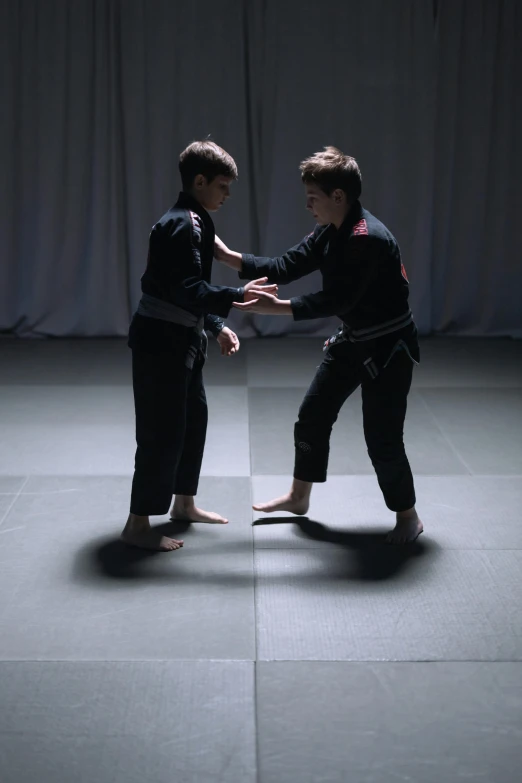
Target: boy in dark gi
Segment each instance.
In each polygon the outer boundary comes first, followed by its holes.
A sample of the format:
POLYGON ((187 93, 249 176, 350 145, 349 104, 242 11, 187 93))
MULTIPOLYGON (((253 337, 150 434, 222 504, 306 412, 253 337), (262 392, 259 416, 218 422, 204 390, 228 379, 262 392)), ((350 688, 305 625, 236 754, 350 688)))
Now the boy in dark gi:
MULTIPOLYGON (((130 325, 128 345, 132 350, 132 364, 137 446, 129 517, 121 538, 128 544, 149 549, 166 551, 180 548, 183 542, 159 534, 150 527, 149 516, 166 514, 175 495, 170 518, 201 522, 226 524, 228 520, 217 514, 196 508, 194 500, 197 490, 204 448, 207 423, 207 406, 202 374, 206 351, 206 328, 216 336, 223 354, 230 356, 240 348, 238 338, 223 322, 234 302, 247 302, 259 296, 261 280, 250 282, 243 288, 210 285, 215 232, 209 212, 217 211, 230 196, 230 183, 237 178, 237 167, 231 156, 211 141, 194 142, 181 153, 179 164, 183 188, 176 204, 156 223, 150 234, 147 266, 141 280, 142 298, 130 325)), ((276 285, 266 289, 277 292, 276 285)))
POLYGON ((300 168, 307 199, 306 205, 318 224, 313 232, 281 257, 265 258, 232 252, 217 238, 215 257, 238 271, 243 280, 266 275, 271 282, 285 284, 320 269, 324 288, 319 292, 286 300, 261 292, 257 301, 234 305, 241 309, 257 313, 289 315, 298 320, 337 316, 343 321, 336 335, 326 341, 324 358, 304 398, 295 427, 295 460, 293 485, 287 495, 253 507, 262 512, 288 511, 298 514, 307 514, 313 482, 326 482, 331 430, 346 399, 361 385, 364 431, 367 448, 388 508, 396 513, 396 526, 388 537, 389 543, 407 543, 415 540, 424 529, 416 511, 413 479, 403 442, 403 428, 413 368, 419 361, 417 332, 408 303, 408 281, 396 240, 384 225, 360 205, 361 175, 356 161, 332 146, 302 162, 300 168))

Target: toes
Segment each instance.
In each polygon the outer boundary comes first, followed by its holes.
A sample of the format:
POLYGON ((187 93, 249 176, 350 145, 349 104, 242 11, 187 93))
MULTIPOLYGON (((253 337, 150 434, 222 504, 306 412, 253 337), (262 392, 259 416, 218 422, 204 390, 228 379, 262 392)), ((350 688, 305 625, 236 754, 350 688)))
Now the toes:
POLYGON ((167 539, 166 541, 162 542, 161 547, 164 551, 173 551, 179 549, 183 547, 183 540, 167 539))

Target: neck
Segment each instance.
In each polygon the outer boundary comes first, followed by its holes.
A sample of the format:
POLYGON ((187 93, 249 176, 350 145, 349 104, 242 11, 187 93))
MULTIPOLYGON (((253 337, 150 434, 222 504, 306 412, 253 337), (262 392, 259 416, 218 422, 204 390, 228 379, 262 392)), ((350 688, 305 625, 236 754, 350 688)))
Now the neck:
POLYGON ((202 209, 206 211, 205 208, 197 194, 192 190, 183 190, 182 192, 185 196, 189 196, 190 198, 198 203, 202 209))
POLYGON ((339 229, 346 219, 352 208, 352 204, 347 204, 345 208, 340 213, 332 222, 336 229, 339 229))
POLYGON ((191 189, 183 191, 184 193, 200 203, 201 203, 198 197, 195 192, 191 189))

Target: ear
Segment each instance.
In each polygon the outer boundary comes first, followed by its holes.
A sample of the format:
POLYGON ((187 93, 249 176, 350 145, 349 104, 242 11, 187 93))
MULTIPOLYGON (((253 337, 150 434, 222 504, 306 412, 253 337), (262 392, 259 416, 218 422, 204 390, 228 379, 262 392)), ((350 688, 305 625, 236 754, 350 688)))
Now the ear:
POLYGON ((206 182, 205 176, 201 174, 197 174, 194 180, 194 187, 199 190, 203 187, 205 186, 206 182))
POLYGON ((332 197, 336 205, 341 205, 346 199, 346 195, 344 191, 342 189, 338 188, 332 193, 332 197))

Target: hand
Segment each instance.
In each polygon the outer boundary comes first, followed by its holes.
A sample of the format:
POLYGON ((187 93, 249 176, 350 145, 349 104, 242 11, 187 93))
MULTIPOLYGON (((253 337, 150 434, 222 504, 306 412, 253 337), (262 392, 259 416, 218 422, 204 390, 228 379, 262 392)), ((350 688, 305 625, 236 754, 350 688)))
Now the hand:
POLYGON ((258 289, 256 295, 257 298, 243 303, 233 303, 233 306, 244 311, 260 314, 271 315, 294 315, 290 304, 290 300, 280 300, 275 296, 258 289))
POLYGON ((221 348, 221 356, 230 356, 236 353, 240 347, 240 343, 238 337, 232 330, 227 327, 224 327, 216 338, 221 348))
POLYGON ((242 258, 241 254, 230 250, 222 241, 218 236, 215 236, 214 249, 214 258, 235 270, 240 271, 242 267, 242 258))
POLYGON ((278 287, 276 284, 268 285, 264 285, 269 278, 265 277, 247 283, 244 288, 244 302, 246 303, 256 301, 259 295, 265 293, 276 296, 278 292, 278 287))

